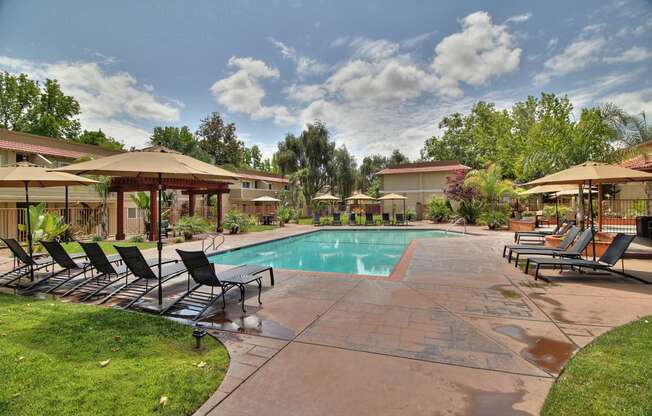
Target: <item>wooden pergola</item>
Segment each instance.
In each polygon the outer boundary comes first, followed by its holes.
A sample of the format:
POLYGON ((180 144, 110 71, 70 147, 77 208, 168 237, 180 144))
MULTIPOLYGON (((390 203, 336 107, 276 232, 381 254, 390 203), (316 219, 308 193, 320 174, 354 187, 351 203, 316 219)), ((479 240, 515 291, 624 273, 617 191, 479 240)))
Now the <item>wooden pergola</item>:
MULTIPOLYGON (((147 177, 113 177, 108 191, 117 193, 117 225, 116 240, 122 240, 125 238, 124 227, 124 192, 132 192, 144 191, 150 193, 150 240, 155 241, 158 233, 158 200, 156 196, 159 182, 157 178, 147 177)), ((189 179, 181 179, 163 178, 161 183, 164 190, 171 189, 175 189, 182 190, 182 193, 189 195, 189 210, 191 214, 194 213, 195 195, 218 195, 217 202, 217 228, 219 229, 221 225, 222 204, 221 199, 221 195, 229 192, 228 182, 207 180, 189 179)))

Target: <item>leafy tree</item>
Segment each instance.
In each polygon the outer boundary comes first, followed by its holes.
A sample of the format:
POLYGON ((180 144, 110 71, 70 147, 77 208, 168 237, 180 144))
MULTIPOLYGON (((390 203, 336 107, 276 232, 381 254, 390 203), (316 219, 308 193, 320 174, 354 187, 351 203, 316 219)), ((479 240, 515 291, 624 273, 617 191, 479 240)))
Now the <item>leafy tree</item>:
POLYGON ((345 198, 351 195, 356 183, 356 175, 357 167, 354 156, 350 155, 345 145, 335 150, 333 162, 334 165, 333 174, 334 183, 331 184, 331 188, 336 189, 337 194, 341 197, 345 198))
POLYGON ((236 128, 234 123, 225 124, 220 114, 214 111, 209 117, 202 119, 199 127, 196 133, 199 139, 199 146, 202 151, 206 153, 212 163, 220 165, 229 164, 233 165, 237 167, 242 165, 244 158, 244 144, 236 137, 236 128))
POLYGON ((153 145, 163 146, 189 156, 195 157, 201 160, 207 161, 210 159, 199 150, 199 142, 187 126, 178 127, 167 126, 163 127, 155 127, 149 141, 153 145))
POLYGON ((257 145, 254 145, 250 148, 244 148, 243 156, 243 160, 244 164, 258 170, 262 170, 263 166, 262 157, 262 153, 257 145))
POLYGON ((4 71, 0 77, 0 126, 12 130, 58 138, 74 139, 78 136, 81 128, 80 123, 77 117, 80 113, 80 106, 74 98, 63 93, 57 81, 48 79, 41 85, 36 81, 30 80, 25 74, 14 75, 4 71))
POLYGON ((405 163, 409 163, 409 161, 408 157, 401 153, 399 149, 395 149, 392 153, 388 161, 388 164, 393 166, 398 165, 404 164, 405 163))
POLYGON ((370 189, 376 187, 376 192, 378 189, 380 180, 376 177, 376 173, 387 167, 388 161, 386 157, 378 154, 374 154, 366 157, 363 160, 359 170, 360 176, 360 187, 363 192, 369 192, 370 189))
POLYGON ((103 132, 101 130, 93 131, 84 130, 78 137, 73 139, 75 142, 84 144, 95 145, 104 148, 112 150, 123 150, 125 144, 113 138, 108 136, 103 132))
POLYGON ((329 133, 325 125, 319 121, 313 124, 308 124, 306 129, 297 137, 291 134, 286 135, 285 139, 278 144, 278 150, 274 156, 274 161, 278 164, 281 174, 289 174, 304 169, 305 173, 302 178, 302 188, 306 201, 311 201, 317 193, 325 186, 330 184, 334 175, 333 162, 335 151, 335 143, 330 140, 329 133))

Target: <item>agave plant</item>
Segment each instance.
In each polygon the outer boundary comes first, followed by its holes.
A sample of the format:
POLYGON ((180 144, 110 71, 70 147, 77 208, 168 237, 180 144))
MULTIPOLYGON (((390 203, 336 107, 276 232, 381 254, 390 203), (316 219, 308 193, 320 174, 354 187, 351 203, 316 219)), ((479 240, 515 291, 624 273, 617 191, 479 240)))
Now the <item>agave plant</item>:
MULTIPOLYGON (((45 203, 38 203, 40 204, 30 206, 28 210, 28 218, 31 230, 32 240, 36 242, 42 240, 50 240, 55 239, 63 234, 69 228, 69 224, 65 224, 63 216, 45 211, 45 203)), ((26 224, 19 224, 18 227, 20 231, 27 231, 26 224)))

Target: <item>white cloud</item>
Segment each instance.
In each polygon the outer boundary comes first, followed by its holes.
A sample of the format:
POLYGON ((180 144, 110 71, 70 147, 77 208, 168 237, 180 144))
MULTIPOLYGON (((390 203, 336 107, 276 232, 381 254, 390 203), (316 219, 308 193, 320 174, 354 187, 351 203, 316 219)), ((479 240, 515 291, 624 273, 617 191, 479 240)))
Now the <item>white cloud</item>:
POLYGON ((447 86, 447 90, 454 92, 458 88, 457 83, 461 81, 474 86, 485 84, 489 79, 515 71, 519 67, 521 49, 516 46, 514 37, 504 25, 494 25, 489 14, 480 10, 467 16, 461 21, 463 31, 445 37, 435 48, 436 53, 431 67, 442 79, 443 84, 447 86))
POLYGON ((588 33, 597 31, 597 25, 586 26, 581 35, 566 47, 564 51, 548 59, 544 64, 544 70, 536 75, 534 78, 535 83, 539 85, 547 83, 552 78, 583 70, 591 64, 599 61, 604 48, 607 42, 605 38, 598 34, 588 33))
POLYGON ((30 77, 41 80, 48 78, 58 80, 64 93, 73 96, 80 103, 82 127, 88 129, 101 129, 108 134, 117 138, 129 145, 142 146, 149 136, 144 130, 135 126, 129 119, 137 119, 161 122, 178 121, 183 104, 176 100, 165 100, 155 95, 153 86, 139 83, 130 73, 122 71, 110 73, 104 69, 103 64, 116 61, 103 56, 103 62, 68 62, 46 63, 0 56, 0 68, 7 71, 27 73, 30 77))
POLYGON ((309 85, 300 85, 294 84, 284 90, 288 98, 293 101, 300 102, 310 102, 322 98, 326 92, 323 86, 317 84, 309 85))
POLYGON ((248 57, 243 58, 231 57, 228 62, 228 66, 238 69, 229 76, 215 82, 210 89, 217 102, 223 105, 231 112, 248 114, 253 120, 267 119, 272 118, 276 124, 290 124, 294 120, 286 107, 278 105, 268 106, 263 105, 262 101, 266 94, 259 81, 263 79, 277 79, 280 75, 278 69, 268 66, 265 62, 248 57))
POLYGON ((524 13, 526 14, 517 15, 509 17, 505 22, 506 23, 521 23, 527 21, 532 17, 532 13, 524 13))
POLYGON ((621 54, 616 56, 604 57, 604 62, 609 64, 624 63, 633 63, 642 61, 648 59, 652 57, 652 53, 648 48, 635 46, 626 50, 621 54))
POLYGON ((295 63, 297 72, 300 76, 324 73, 328 68, 327 66, 319 62, 315 59, 300 55, 295 48, 290 47, 283 43, 273 38, 269 38, 269 41, 280 50, 283 57, 292 61, 295 63))
POLYGON ((606 103, 613 103, 627 112, 631 114, 640 114, 643 112, 647 115, 652 114, 652 88, 646 88, 637 91, 618 93, 604 97, 599 101, 606 103))
POLYGON ((400 44, 383 39, 370 39, 363 37, 357 37, 350 42, 349 46, 353 49, 355 58, 364 59, 368 59, 374 61, 385 59, 395 55, 399 50, 399 45, 400 44))
POLYGON ((552 38, 548 41, 547 46, 548 49, 554 49, 557 45, 559 41, 559 39, 555 37, 556 38, 552 38))
POLYGON ((436 30, 431 32, 423 33, 401 41, 400 44, 401 48, 406 49, 411 49, 428 40, 436 34, 436 30))

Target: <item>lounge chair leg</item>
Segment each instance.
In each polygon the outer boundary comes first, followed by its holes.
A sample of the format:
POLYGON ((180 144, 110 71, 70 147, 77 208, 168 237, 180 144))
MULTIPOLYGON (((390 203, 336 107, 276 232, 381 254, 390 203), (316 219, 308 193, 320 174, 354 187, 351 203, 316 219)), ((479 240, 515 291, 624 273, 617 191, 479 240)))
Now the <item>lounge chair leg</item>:
POLYGON ((516 255, 514 263, 515 267, 518 268, 519 266, 520 257, 520 253, 516 253, 516 255))
POLYGON ((246 313, 245 304, 245 290, 244 285, 239 285, 242 300, 241 304, 243 313, 246 313))
POLYGON ((530 261, 529 257, 526 261, 525 270, 525 274, 528 274, 529 271, 530 261))
POLYGON ((262 284, 262 278, 257 280, 258 286, 258 300, 259 304, 262 304, 261 300, 262 284))
POLYGON ((270 275, 271 286, 274 287, 275 283, 273 268, 271 268, 269 269, 270 275))
POLYGON ((504 258, 506 255, 507 245, 505 245, 503 249, 502 257, 504 258))
POLYGON ((540 267, 540 265, 541 264, 537 263, 535 271, 535 280, 538 280, 538 276, 540 267))

